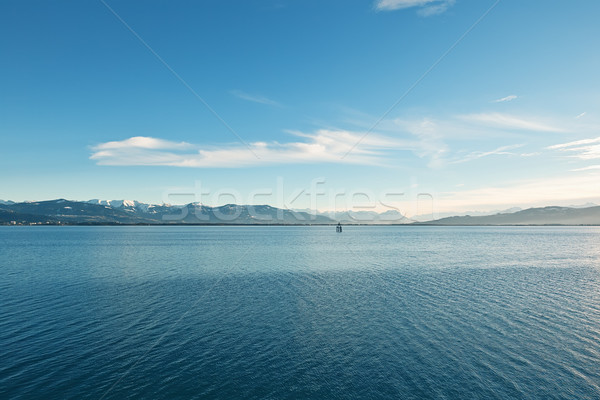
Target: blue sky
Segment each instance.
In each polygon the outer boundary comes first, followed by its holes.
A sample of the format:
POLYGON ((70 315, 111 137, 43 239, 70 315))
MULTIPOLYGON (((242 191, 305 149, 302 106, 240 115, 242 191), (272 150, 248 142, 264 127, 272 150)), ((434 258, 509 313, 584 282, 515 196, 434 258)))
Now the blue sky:
POLYGON ((0 3, 0 198, 18 201, 58 198, 81 199, 135 199, 146 202, 265 203, 293 208, 358 208, 393 204, 408 215, 423 211, 423 192, 431 195, 435 212, 502 209, 514 206, 566 205, 600 201, 600 55, 598 51, 600 3, 593 1, 564 2, 492 0, 262 1, 105 1, 7 1, 0 3))

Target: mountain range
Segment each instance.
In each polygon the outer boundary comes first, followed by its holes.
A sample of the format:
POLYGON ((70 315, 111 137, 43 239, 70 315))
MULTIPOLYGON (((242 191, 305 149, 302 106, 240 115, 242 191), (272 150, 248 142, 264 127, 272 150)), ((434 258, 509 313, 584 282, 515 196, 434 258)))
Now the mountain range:
POLYGON ((77 201, 59 199, 46 201, 17 203, 4 201, 0 204, 0 224, 8 224, 17 225, 37 223, 44 224, 207 224, 330 224, 335 222, 331 219, 322 215, 312 215, 308 213, 276 208, 266 205, 240 205, 230 204, 217 207, 211 207, 196 203, 191 203, 183 206, 166 204, 158 205, 147 204, 128 200, 117 200, 107 201, 103 200, 77 201))
POLYGON ((277 208, 267 205, 241 205, 231 204, 215 207, 194 203, 183 205, 154 205, 131 200, 105 200, 73 201, 61 199, 47 201, 25 202, 0 201, 0 224, 7 225, 59 224, 92 225, 147 224, 276 225, 325 225, 340 222, 346 224, 406 224, 429 225, 600 225, 600 206, 591 204, 587 207, 554 207, 532 208, 524 210, 514 209, 489 215, 468 215, 454 216, 423 222, 407 218, 398 211, 392 209, 382 213, 371 211, 352 211, 321 213, 308 210, 293 210, 277 208))
POLYGON ((551 207, 532 208, 510 213, 498 213, 493 215, 481 216, 456 216, 418 223, 421 225, 600 225, 600 206, 594 206, 582 208, 549 206, 551 207))

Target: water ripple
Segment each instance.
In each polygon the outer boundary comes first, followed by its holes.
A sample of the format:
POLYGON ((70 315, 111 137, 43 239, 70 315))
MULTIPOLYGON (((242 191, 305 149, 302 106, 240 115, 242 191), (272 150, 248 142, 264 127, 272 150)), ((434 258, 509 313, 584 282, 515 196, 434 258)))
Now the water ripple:
POLYGON ((599 231, 594 228, 469 228, 349 227, 339 236, 327 228, 275 227, 240 228, 214 227, 58 228, 0 229, 0 299, 0 398, 10 398, 132 398, 304 398, 505 399, 600 398, 600 286, 599 231))

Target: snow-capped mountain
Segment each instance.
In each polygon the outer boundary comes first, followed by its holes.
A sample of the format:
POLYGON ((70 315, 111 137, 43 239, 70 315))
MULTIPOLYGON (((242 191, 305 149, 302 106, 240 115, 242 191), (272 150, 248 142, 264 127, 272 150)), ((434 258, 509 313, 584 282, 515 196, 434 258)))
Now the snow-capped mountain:
POLYGON ((147 205, 134 200, 108 200, 92 199, 85 202, 91 204, 95 204, 109 206, 115 208, 132 207, 136 207, 140 205, 147 205))
POLYGON ((86 203, 93 204, 108 206, 115 209, 119 209, 128 212, 148 213, 152 214, 156 214, 160 208, 174 207, 178 207, 167 204, 160 205, 143 203, 135 200, 108 200, 94 199, 86 201, 86 203))

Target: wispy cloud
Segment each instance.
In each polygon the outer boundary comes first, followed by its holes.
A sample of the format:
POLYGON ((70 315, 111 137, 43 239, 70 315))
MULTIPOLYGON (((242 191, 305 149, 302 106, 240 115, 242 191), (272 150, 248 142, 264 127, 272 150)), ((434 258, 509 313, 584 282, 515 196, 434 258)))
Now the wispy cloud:
POLYGON ((510 95, 508 96, 494 100, 494 102, 508 102, 516 99, 519 97, 516 95, 510 95))
POLYGON ((573 172, 583 171, 596 170, 600 169, 600 165, 593 165, 585 167, 570 170, 573 172))
POLYGON ((412 151, 419 157, 428 160, 428 166, 431 168, 437 168, 442 167, 445 163, 444 159, 449 150, 444 142, 440 133, 440 125, 434 120, 426 118, 425 119, 412 121, 397 119, 390 124, 387 121, 382 124, 383 127, 388 126, 389 131, 397 135, 409 133, 418 145, 412 151))
POLYGON ((576 153, 571 156, 584 160, 599 159, 600 157, 600 137, 594 138, 586 139, 565 143, 549 146, 548 149, 576 153))
POLYGON ((586 112, 584 112, 580 114, 575 117, 577 119, 581 118, 586 115, 586 112))
POLYGON ((490 151, 483 152, 479 151, 473 152, 452 162, 455 163, 462 163, 478 159, 489 156, 496 155, 518 155, 515 153, 508 150, 513 150, 524 146, 524 144, 515 144, 513 145, 502 146, 490 151))
POLYGON ((280 103, 264 96, 251 94, 238 90, 232 90, 230 93, 236 97, 245 100, 257 103, 262 104, 281 107, 280 103))
MULTIPOLYGON (((550 122, 546 119, 534 116, 518 116, 502 113, 480 113, 475 114, 446 116, 442 117, 400 118, 382 120, 378 127, 379 132, 396 137, 407 137, 418 142, 418 146, 412 151, 418 156, 427 160, 427 166, 431 168, 437 168, 454 163, 460 158, 460 162, 473 161, 489 155, 511 155, 525 157, 538 156, 539 152, 534 151, 520 154, 508 150, 523 146, 513 144, 517 142, 528 142, 532 139, 539 140, 539 132, 561 133, 565 131, 562 122, 550 122), (478 148, 482 140, 494 141, 495 146, 501 146, 494 150, 478 148), (459 143, 462 148, 466 148, 469 152, 456 150, 459 143), (507 139, 512 137, 511 143, 504 143, 507 139)), ((345 119, 345 122, 367 130, 375 117, 351 111, 351 118, 345 119)))
POLYGON ((549 146, 548 149, 556 149, 571 148, 580 146, 585 145, 600 143, 600 137, 596 137, 598 138, 592 138, 569 142, 566 143, 549 146))
POLYGON ((443 13, 451 6, 455 3, 455 0, 377 0, 375 4, 376 9, 385 11, 406 9, 411 8, 418 8, 418 14, 424 16, 429 16, 443 13))
POLYGON ((472 114, 459 116, 459 118, 467 122, 486 125, 486 126, 507 129, 533 131, 548 132, 563 132, 563 129, 540 121, 529 119, 525 119, 511 115, 498 113, 481 113, 479 114, 472 114))
POLYGON ((386 159, 386 153, 392 150, 413 149, 419 145, 415 142, 405 141, 378 135, 371 135, 364 141, 364 145, 351 156, 344 159, 340 158, 354 142, 360 137, 363 133, 338 130, 319 130, 315 133, 289 132, 304 140, 286 143, 272 142, 254 142, 249 144, 251 150, 261 158, 257 158, 244 147, 236 144, 227 144, 219 146, 194 145, 183 142, 175 142, 147 137, 134 137, 120 141, 107 142, 92 147, 91 159, 96 161, 98 165, 129 166, 141 165, 148 166, 166 166, 208 168, 228 168, 280 164, 315 163, 344 163, 370 165, 383 165, 386 159))

